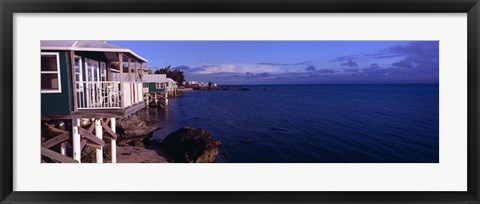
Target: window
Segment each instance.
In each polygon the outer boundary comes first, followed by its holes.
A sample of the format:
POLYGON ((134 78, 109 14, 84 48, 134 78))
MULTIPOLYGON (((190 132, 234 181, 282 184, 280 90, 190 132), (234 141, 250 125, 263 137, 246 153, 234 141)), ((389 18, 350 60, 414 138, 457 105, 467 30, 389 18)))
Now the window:
POLYGON ((74 57, 75 61, 75 75, 77 87, 76 86, 77 92, 82 92, 83 90, 83 84, 82 65, 82 60, 80 56, 76 56, 74 57))
POLYGON ((91 82, 95 82, 100 81, 99 64, 99 62, 91 59, 87 59, 86 57, 85 61, 86 75, 86 81, 91 82))
POLYGON ((164 89, 163 83, 156 83, 156 89, 164 89))
POLYGON ((41 53, 41 92, 44 93, 61 93, 61 87, 59 58, 59 54, 57 53, 41 53))
POLYGON ((100 80, 103 81, 107 81, 106 63, 104 62, 100 62, 100 80))
POLYGON ((148 88, 148 83, 143 83, 143 88, 148 88))

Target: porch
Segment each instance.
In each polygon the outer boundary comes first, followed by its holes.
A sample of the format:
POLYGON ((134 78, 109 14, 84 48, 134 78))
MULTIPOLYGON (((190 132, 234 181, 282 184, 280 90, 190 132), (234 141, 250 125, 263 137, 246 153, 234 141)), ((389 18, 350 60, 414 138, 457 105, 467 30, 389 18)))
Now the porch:
POLYGON ((130 106, 143 102, 143 86, 141 82, 130 82, 108 81, 100 81, 96 82, 76 82, 77 94, 76 92, 77 104, 77 110, 90 110, 113 109, 123 109, 130 106))

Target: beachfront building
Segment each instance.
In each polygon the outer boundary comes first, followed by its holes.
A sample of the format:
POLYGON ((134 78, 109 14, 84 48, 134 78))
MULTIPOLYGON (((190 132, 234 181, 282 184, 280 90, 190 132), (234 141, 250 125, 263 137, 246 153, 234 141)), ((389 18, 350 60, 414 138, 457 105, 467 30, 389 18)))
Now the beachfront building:
POLYGON ((200 83, 197 81, 188 81, 187 80, 186 85, 196 85, 200 83))
POLYGON ((176 96, 176 91, 178 87, 177 82, 170 78, 167 78, 166 81, 167 81, 166 86, 166 91, 168 95, 171 95, 176 96))
POLYGON ((166 74, 149 74, 144 76, 143 85, 145 94, 146 93, 156 93, 165 92, 168 81, 167 80, 166 74))
POLYGON ((168 96, 176 96, 177 84, 173 79, 166 77, 166 74, 149 74, 144 76, 143 85, 144 97, 147 105, 152 106, 164 105, 164 106, 168 105, 168 96))
POLYGON ((71 130, 63 130, 50 126, 53 132, 57 132, 60 137, 54 137, 42 143, 42 155, 55 162, 81 162, 81 154, 84 145, 96 147, 96 163, 103 163, 103 147, 110 141, 112 162, 116 163, 116 119, 126 117, 144 108, 142 82, 142 65, 146 60, 129 49, 116 46, 109 44, 104 41, 41 41, 41 115, 42 123, 51 123, 55 121, 71 121, 71 130), (71 135, 72 145, 71 159, 67 158, 66 143, 71 135), (61 145, 59 154, 50 148, 61 145), (116 63, 119 67, 115 71, 110 65, 116 63), (86 126, 80 123, 85 120, 90 121, 86 126), (118 75, 115 81, 113 75, 118 75), (128 67, 123 66, 127 63, 128 67))

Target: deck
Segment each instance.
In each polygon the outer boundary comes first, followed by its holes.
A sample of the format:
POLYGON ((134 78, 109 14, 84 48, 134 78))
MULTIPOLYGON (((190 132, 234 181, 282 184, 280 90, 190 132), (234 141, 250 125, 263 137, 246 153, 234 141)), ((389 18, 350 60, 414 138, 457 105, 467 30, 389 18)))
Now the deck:
POLYGON ((143 101, 123 109, 87 109, 83 110, 73 111, 68 115, 42 115, 42 120, 62 120, 66 119, 87 118, 122 118, 127 117, 140 110, 144 108, 145 107, 145 103, 143 101))

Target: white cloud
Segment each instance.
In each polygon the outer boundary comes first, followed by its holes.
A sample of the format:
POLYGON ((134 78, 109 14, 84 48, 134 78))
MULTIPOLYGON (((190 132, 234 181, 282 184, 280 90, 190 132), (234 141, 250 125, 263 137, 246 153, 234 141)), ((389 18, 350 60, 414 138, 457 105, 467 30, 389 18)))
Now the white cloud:
POLYGON ((196 74, 203 74, 208 75, 206 74, 227 73, 248 73, 246 72, 255 73, 281 73, 285 71, 280 68, 281 67, 269 65, 251 64, 220 64, 222 65, 217 65, 207 66, 201 67, 191 71, 196 74))

